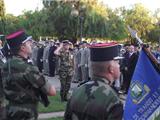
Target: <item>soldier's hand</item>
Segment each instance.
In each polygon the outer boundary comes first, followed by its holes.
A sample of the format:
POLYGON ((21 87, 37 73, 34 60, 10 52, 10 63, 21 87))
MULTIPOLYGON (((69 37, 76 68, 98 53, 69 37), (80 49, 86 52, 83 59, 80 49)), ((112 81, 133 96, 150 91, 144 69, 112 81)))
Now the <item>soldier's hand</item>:
POLYGON ((63 43, 60 43, 60 48, 64 47, 63 46, 63 43))

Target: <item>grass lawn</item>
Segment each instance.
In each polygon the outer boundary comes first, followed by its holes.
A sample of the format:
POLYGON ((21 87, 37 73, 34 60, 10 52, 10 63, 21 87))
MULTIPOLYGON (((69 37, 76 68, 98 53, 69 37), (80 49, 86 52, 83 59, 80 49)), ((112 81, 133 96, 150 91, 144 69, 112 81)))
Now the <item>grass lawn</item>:
POLYGON ((63 118, 61 117, 57 117, 59 118, 51 118, 46 120, 63 120, 63 118))
MULTIPOLYGON (((48 107, 44 107, 40 102, 39 107, 38 109, 39 113, 44 113, 53 112, 64 111, 66 106, 66 102, 61 102, 60 96, 58 91, 56 95, 57 96, 50 96, 49 99, 50 103, 48 107)), ((58 119, 48 119, 51 120, 62 120, 60 119, 56 118, 58 119)))

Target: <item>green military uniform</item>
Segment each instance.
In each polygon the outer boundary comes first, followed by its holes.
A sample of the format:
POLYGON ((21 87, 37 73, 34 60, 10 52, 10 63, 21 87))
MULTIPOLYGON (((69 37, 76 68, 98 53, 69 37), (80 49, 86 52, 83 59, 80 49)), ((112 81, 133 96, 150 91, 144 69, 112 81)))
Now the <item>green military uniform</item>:
POLYGON ((1 120, 4 120, 5 118, 5 99, 2 85, 1 71, 1 67, 0 70, 0 116, 1 120))
POLYGON ((70 88, 72 75, 73 73, 73 62, 70 51, 66 51, 62 50, 61 52, 60 50, 60 57, 59 55, 60 59, 60 63, 59 74, 61 86, 60 93, 61 99, 62 101, 66 101, 67 99, 68 92, 70 88))
POLYGON ((38 115, 37 111, 38 99, 38 90, 40 90, 40 89, 45 93, 47 93, 47 86, 48 86, 44 78, 39 72, 37 67, 35 67, 27 62, 27 59, 25 59, 19 56, 13 56, 13 57, 8 59, 6 63, 5 63, 3 67, 2 78, 4 91, 7 99, 9 103, 7 107, 7 120, 37 120, 38 115))
POLYGON ((3 90, 2 81, 1 70, 4 63, 2 60, 3 59, 0 54, 0 119, 3 120, 5 119, 5 99, 3 90))
POLYGON ((122 119, 123 111, 123 106, 120 101, 117 95, 113 89, 109 86, 109 82, 106 79, 97 77, 93 77, 92 81, 90 81, 86 83, 81 86, 75 91, 74 91, 70 101, 68 103, 65 114, 65 120, 120 120, 122 119))

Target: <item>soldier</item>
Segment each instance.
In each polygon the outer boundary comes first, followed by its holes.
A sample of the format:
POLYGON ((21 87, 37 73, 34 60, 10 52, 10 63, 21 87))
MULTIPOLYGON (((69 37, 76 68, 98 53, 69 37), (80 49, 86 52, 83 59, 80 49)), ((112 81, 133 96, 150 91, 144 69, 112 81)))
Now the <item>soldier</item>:
MULTIPOLYGON (((155 53, 154 51, 153 54, 160 64, 160 46, 157 46, 156 49, 155 53)), ((149 45, 148 46, 149 48, 149 45)))
MULTIPOLYGON (((2 46, 2 40, 0 40, 0 62, 4 63, 6 62, 6 58, 4 54, 4 50, 2 46)), ((0 64, 1 64, 2 63, 0 63, 0 64)))
POLYGON ((41 99, 42 100, 44 100, 40 94, 54 96, 56 93, 54 86, 50 85, 46 80, 43 75, 39 72, 37 67, 30 64, 26 61, 32 52, 32 37, 27 35, 24 31, 25 30, 20 30, 7 36, 7 41, 10 47, 11 55, 7 60, 7 62, 3 65, 2 72, 2 77, 3 87, 6 99, 8 100, 7 111, 7 120, 37 120, 38 116, 38 112, 37 110, 39 98, 41 97, 41 99))
POLYGON ((68 97, 68 93, 70 88, 71 82, 73 71, 73 59, 71 54, 69 50, 70 44, 68 40, 63 41, 60 45, 60 47, 59 47, 53 52, 57 55, 59 55, 60 59, 59 77, 60 77, 61 88, 60 91, 61 101, 67 101, 68 97))
POLYGON ((42 72, 43 68, 43 54, 44 48, 43 44, 40 44, 39 47, 37 55, 37 67, 38 67, 40 72, 42 72))
POLYGON ((55 56, 54 52, 56 48, 56 47, 52 41, 52 44, 49 50, 48 60, 49 62, 49 75, 50 77, 54 77, 55 75, 56 61, 56 54, 55 56))
POLYGON ((89 50, 87 46, 87 42, 85 41, 83 41, 82 46, 82 48, 80 50, 81 57, 80 64, 82 79, 83 81, 87 81, 89 78, 89 73, 88 69, 89 65, 88 67, 89 63, 88 65, 89 61, 88 62, 89 58, 88 60, 89 54, 89 50))
POLYGON ((118 44, 116 43, 110 43, 106 44, 96 44, 92 46, 91 45, 90 51, 91 49, 91 65, 93 76, 92 74, 91 80, 85 83, 79 87, 74 91, 70 100, 68 101, 67 106, 65 113, 65 120, 120 120, 122 119, 123 111, 123 106, 113 88, 111 87, 112 83, 120 77, 119 61, 117 60, 121 58, 118 55, 118 44))
POLYGON ((42 72, 46 75, 49 75, 49 63, 48 58, 49 54, 49 50, 51 46, 51 44, 47 42, 46 41, 46 46, 43 51, 43 69, 44 71, 42 72))
POLYGON ((1 120, 5 120, 5 115, 6 117, 5 112, 5 99, 3 90, 2 81, 1 74, 1 70, 3 65, 6 61, 6 59, 3 53, 2 48, 2 42, 0 39, 0 118, 1 120))
POLYGON ((74 50, 73 56, 74 66, 74 72, 72 80, 74 80, 71 82, 78 82, 78 81, 80 77, 78 71, 79 73, 78 69, 78 65, 80 60, 80 56, 79 52, 80 54, 79 50, 79 46, 77 45, 75 45, 74 50))

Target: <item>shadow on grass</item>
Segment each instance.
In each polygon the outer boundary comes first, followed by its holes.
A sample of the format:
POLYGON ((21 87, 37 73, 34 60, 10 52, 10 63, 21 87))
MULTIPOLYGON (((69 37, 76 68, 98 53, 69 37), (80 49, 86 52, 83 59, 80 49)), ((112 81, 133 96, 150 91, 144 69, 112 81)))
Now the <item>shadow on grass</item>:
MULTIPOLYGON (((66 106, 66 102, 61 102, 61 99, 58 91, 56 96, 50 96, 49 99, 50 103, 48 107, 44 107, 40 102, 38 109, 39 113, 44 113, 55 112, 64 111, 66 106)), ((60 119, 56 118, 58 119, 53 119, 54 120, 62 120, 60 119)), ((48 119, 51 120, 52 120, 52 119, 48 119)))

